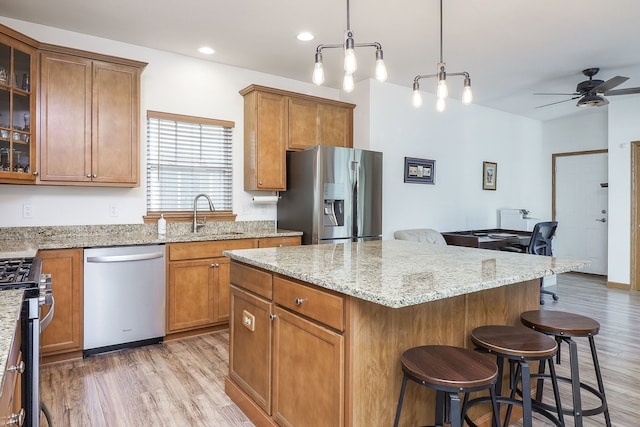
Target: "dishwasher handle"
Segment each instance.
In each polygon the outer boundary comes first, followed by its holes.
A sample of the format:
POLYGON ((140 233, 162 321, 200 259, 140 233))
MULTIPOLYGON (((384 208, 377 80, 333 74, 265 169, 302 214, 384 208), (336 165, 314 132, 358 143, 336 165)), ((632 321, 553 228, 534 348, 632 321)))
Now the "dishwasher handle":
POLYGON ((91 256, 86 258, 86 263, 104 263, 123 262, 138 261, 156 259, 164 257, 164 252, 154 252, 152 253, 135 254, 127 255, 98 256, 91 256))

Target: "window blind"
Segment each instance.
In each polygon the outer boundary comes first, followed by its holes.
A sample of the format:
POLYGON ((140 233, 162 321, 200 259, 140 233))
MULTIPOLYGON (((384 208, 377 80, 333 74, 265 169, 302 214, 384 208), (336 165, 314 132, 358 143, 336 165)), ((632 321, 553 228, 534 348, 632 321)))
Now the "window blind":
MULTIPOLYGON (((164 113, 154 114, 148 111, 147 127, 147 212, 168 211, 193 211, 194 196, 204 193, 210 196, 217 211, 223 210, 232 211, 232 140, 233 122, 219 122, 209 119, 188 118, 164 113)), ((208 205, 204 199, 200 199, 203 208, 208 209, 208 205)))

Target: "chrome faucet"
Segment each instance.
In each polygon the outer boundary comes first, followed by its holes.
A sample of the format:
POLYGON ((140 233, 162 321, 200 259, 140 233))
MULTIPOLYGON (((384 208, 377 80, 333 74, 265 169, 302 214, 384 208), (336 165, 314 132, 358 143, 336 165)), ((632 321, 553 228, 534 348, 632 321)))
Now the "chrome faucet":
POLYGON ((198 228, 204 226, 206 223, 206 215, 204 218, 202 223, 197 223, 197 205, 199 197, 204 197, 208 200, 210 211, 214 212, 215 210, 214 206, 211 199, 207 194, 202 193, 197 195, 194 199, 193 216, 193 232, 196 233, 198 228))

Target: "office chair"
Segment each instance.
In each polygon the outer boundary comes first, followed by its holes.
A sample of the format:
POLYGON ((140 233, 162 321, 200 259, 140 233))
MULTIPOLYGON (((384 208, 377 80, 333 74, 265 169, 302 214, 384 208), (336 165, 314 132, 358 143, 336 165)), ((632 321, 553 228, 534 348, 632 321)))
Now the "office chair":
MULTIPOLYGON (((552 256, 552 240, 555 234, 558 225, 557 221, 549 221, 535 224, 530 241, 528 245, 519 245, 515 244, 501 248, 503 250, 524 253, 548 256, 552 256)), ((545 294, 552 295, 555 302, 559 299, 558 295, 553 292, 542 289, 543 279, 542 277, 540 280, 540 304, 544 305, 543 295, 545 294)))

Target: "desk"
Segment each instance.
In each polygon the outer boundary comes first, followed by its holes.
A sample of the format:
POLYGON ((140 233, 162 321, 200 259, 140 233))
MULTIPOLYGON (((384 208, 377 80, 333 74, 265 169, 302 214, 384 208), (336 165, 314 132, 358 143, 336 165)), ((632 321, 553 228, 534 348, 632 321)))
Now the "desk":
POLYGON ((532 233, 527 231, 522 231, 502 229, 497 229, 473 230, 450 232, 442 233, 448 245, 480 248, 485 249, 500 250, 501 247, 511 245, 515 243, 524 245, 528 245, 531 237, 532 233))

